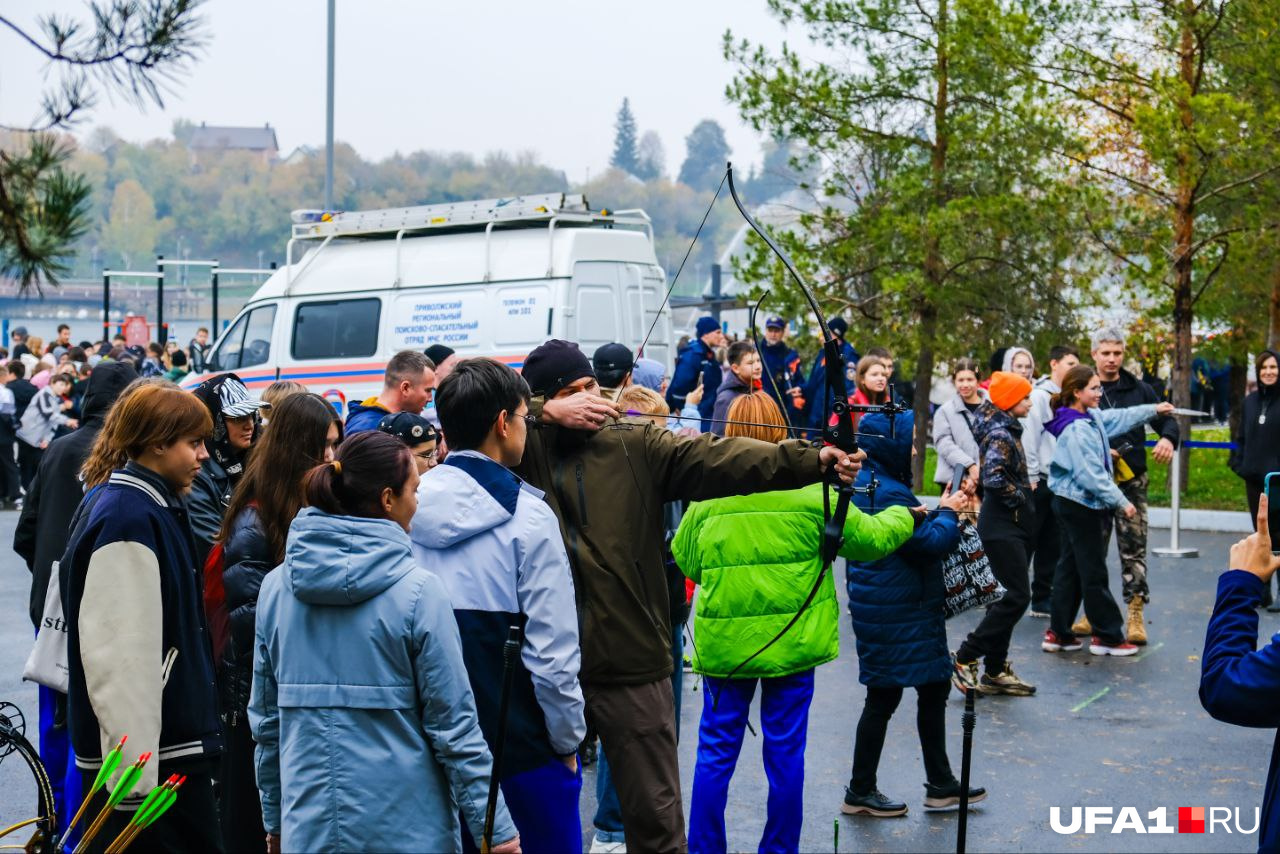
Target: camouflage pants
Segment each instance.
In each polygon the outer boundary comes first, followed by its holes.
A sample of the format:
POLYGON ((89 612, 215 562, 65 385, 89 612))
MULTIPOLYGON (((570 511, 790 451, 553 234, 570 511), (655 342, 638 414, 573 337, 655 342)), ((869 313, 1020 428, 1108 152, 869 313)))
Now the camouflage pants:
MULTIPOLYGON (((1137 512, 1132 519, 1127 519, 1121 511, 1115 511, 1113 516, 1121 565, 1123 599, 1127 603, 1138 596, 1144 603, 1149 602, 1149 590, 1147 576, 1148 517, 1147 496, 1149 479, 1147 472, 1119 485, 1126 498, 1135 506, 1137 512)), ((1104 529, 1104 550, 1109 548, 1112 525, 1108 523, 1104 529)))

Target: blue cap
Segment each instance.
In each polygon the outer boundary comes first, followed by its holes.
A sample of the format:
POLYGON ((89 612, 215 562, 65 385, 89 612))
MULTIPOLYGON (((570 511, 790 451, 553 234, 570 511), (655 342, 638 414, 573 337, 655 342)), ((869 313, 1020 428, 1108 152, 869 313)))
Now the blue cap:
POLYGON ((696 324, 696 337, 701 338, 710 333, 720 329, 720 323, 710 316, 704 316, 699 318, 696 324))
POLYGON ((770 316, 765 322, 765 328, 775 328, 782 329, 786 327, 786 320, 781 317, 775 316, 770 316))
POLYGON ((636 360, 632 374, 632 379, 635 384, 640 385, 655 391, 660 391, 665 372, 663 365, 655 360, 641 358, 636 360))

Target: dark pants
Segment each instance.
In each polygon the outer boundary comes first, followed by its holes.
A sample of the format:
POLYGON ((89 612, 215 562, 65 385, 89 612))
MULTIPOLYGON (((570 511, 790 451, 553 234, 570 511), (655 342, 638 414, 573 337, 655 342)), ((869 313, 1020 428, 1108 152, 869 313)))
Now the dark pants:
POLYGON ((20 497, 21 478, 19 465, 17 461, 15 444, 19 443, 12 429, 7 427, 0 427, 0 500, 15 501, 20 497))
POLYGON ((766 820, 758 850, 762 852, 798 852, 803 820, 804 761, 809 710, 814 691, 814 670, 810 669, 793 675, 760 679, 706 679, 690 810, 689 849, 697 854, 721 854, 727 850, 725 815, 730 782, 738 759, 757 682, 761 690, 760 720, 763 739, 763 762, 768 785, 766 820))
POLYGON ((224 725, 224 752, 221 760, 220 783, 218 791, 222 837, 228 851, 252 851, 262 848, 265 837, 259 792, 257 787, 254 756, 255 746, 246 714, 242 711, 224 725))
POLYGON ((1053 495, 1045 479, 1041 479, 1031 496, 1036 516, 1036 528, 1032 543, 1033 574, 1030 593, 1032 606, 1035 610, 1046 611, 1051 600, 1053 580, 1060 555, 1060 534, 1056 517, 1052 511, 1053 495))
MULTIPOLYGON (((889 721, 901 701, 904 690, 901 686, 868 686, 863 711, 857 727, 852 773, 849 788, 854 794, 865 795, 877 788, 877 772, 889 721)), ((946 702, 951 686, 949 680, 917 686, 917 729, 928 783, 937 786, 947 785, 954 780, 946 751, 946 702)))
POLYGON ((610 766, 621 809, 628 850, 669 852, 686 850, 671 680, 665 679, 639 685, 583 685, 587 724, 598 733, 610 766))
MULTIPOLYGON (((219 852, 223 851, 213 784, 213 775, 218 763, 216 759, 163 762, 158 765, 158 779, 161 783, 172 774, 187 775, 187 779, 180 790, 173 806, 151 825, 140 833, 135 844, 130 846, 130 852, 219 852)), ((102 852, 127 825, 132 813, 117 809, 113 811, 101 830, 84 851, 93 853, 102 852)), ((87 793, 97 772, 81 769, 82 791, 87 793)), ((82 821, 86 828, 98 812, 92 806, 82 821)), ((265 851, 265 836, 254 850, 265 851)), ((95 801, 100 808, 105 799, 100 795, 95 801)))
POLYGON ((1070 637, 1072 624, 1082 601, 1094 635, 1106 644, 1113 645, 1125 642, 1122 616, 1110 589, 1106 559, 1106 540, 1104 534, 1113 514, 1111 510, 1095 510, 1056 495, 1052 505, 1062 528, 1062 553, 1054 583, 1051 629, 1061 638, 1070 637))
MULTIPOLYGON (((1256 532, 1259 501, 1264 489, 1264 481, 1245 479, 1246 493, 1251 523, 1256 532)), ((1274 603, 1273 586, 1280 591, 1280 574, 1275 574, 1272 582, 1268 582, 1264 591, 1262 605, 1269 606, 1274 603)))
MULTIPOLYGON (((508 777, 500 783, 503 799, 519 834, 522 851, 528 854, 557 854, 568 851, 580 851, 582 844, 582 832, 579 809, 582 780, 581 764, 573 773, 558 759, 540 766, 508 777)), ((475 854, 478 850, 466 822, 462 821, 463 854, 475 854)))
MULTIPOLYGON (((599 758, 596 773, 596 786, 597 808, 593 821, 599 839, 605 842, 624 842, 625 838, 618 796, 613 784, 607 756, 602 754, 599 758)), ((683 635, 684 625, 673 618, 673 671, 671 679, 673 692, 676 736, 678 743, 681 715, 681 704, 683 680, 683 635)))
POLYGON ((20 471, 20 484, 24 492, 29 491, 39 466, 40 461, 45 449, 33 446, 22 440, 17 440, 16 444, 18 449, 18 464, 20 471))
POLYGON ((1260 498, 1264 488, 1264 482, 1250 479, 1245 481, 1247 501, 1249 509, 1250 519, 1255 531, 1257 530, 1257 517, 1260 498))
POLYGON ((996 674, 1004 669, 1014 628, 1025 612, 1030 602, 1029 559, 1035 516, 1030 503, 1011 511, 997 499, 990 497, 983 502, 978 529, 995 578, 1007 589, 1005 595, 990 606, 981 622, 967 637, 956 654, 957 661, 968 663, 984 658, 987 673, 996 674))

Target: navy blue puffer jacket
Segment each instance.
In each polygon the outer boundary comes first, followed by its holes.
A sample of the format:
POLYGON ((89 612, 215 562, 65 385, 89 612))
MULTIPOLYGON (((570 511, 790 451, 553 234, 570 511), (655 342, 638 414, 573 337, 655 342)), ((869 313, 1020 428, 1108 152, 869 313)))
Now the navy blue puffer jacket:
MULTIPOLYGON (((949 679, 952 669, 945 627, 944 596, 941 561, 959 542, 958 516, 950 510, 932 511, 907 543, 890 555, 870 563, 848 562, 846 571, 850 613, 856 637, 861 683, 881 687, 894 686, 911 687, 949 679)), ((857 486, 865 486, 873 475, 880 482, 872 503, 864 493, 855 496, 854 503, 865 512, 875 512, 894 506, 916 507, 921 503, 909 489, 913 419, 910 413, 897 417, 895 438, 888 438, 889 419, 879 414, 866 415, 859 424, 860 433, 873 435, 859 438, 870 459, 858 475, 857 486)))

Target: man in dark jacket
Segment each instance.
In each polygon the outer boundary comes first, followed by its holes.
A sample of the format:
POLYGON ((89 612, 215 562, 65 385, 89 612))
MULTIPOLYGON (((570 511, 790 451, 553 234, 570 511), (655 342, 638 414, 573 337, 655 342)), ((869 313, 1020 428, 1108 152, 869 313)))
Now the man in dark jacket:
MULTIPOLYGON (((1280 705, 1274 701, 1280 689, 1280 641, 1275 640, 1258 649, 1259 630, 1258 604, 1280 566, 1280 558, 1273 555, 1267 520, 1266 496, 1261 498, 1255 533, 1235 544, 1230 551, 1229 569, 1220 576, 1216 603, 1206 632, 1199 695, 1203 707, 1215 719, 1239 726, 1272 729, 1280 728, 1280 705)), ((1280 851, 1280 811, 1276 802, 1280 795, 1280 732, 1274 744, 1261 809, 1258 850, 1264 852, 1280 851)))
MULTIPOLYGON (((1137 511, 1131 519, 1120 512, 1114 514, 1114 523, 1122 568, 1123 596, 1129 610, 1126 635, 1131 643, 1143 644, 1147 642, 1143 609, 1149 598, 1147 566, 1148 516, 1147 510, 1148 474, 1145 445, 1145 425, 1141 425, 1123 434, 1110 438, 1112 450, 1126 449, 1120 454, 1135 476, 1118 485, 1137 511)), ((1102 385, 1101 408, 1107 409, 1161 402, 1150 386, 1122 367, 1125 353, 1124 334, 1115 328, 1105 328, 1093 335, 1092 354, 1102 385)), ((1160 437, 1152 451, 1152 458, 1164 465, 1171 461, 1180 437, 1177 421, 1170 416, 1157 416, 1148 423, 1160 437)), ((1110 530, 1109 525, 1106 537, 1109 542, 1110 530)))
POLYGON ((84 417, 79 429, 52 442, 45 453, 20 515, 14 537, 13 548, 25 561, 33 576, 29 604, 29 613, 34 626, 39 627, 52 563, 60 558, 65 547, 70 523, 83 495, 79 474, 111 407, 124 390, 138 375, 131 364, 108 362, 99 366, 90 376, 82 408, 84 417))
POLYGON ((703 432, 710 431, 716 397, 722 377, 721 367, 716 357, 714 348, 723 346, 725 338, 718 322, 710 316, 703 316, 696 322, 696 340, 691 342, 678 356, 672 380, 667 392, 667 402, 673 414, 681 412, 685 404, 685 398, 697 385, 700 376, 703 388, 703 396, 698 408, 703 419, 701 427, 703 432))
POLYGON ((765 343, 760 350, 763 362, 763 390, 772 396, 790 423, 797 427, 805 426, 804 418, 805 400, 804 394, 805 378, 799 355, 786 339, 787 321, 780 317, 769 317, 765 324, 765 343))
MULTIPOLYGON (((824 407, 824 399, 827 395, 825 374, 826 370, 825 356, 820 352, 817 357, 804 390, 804 397, 808 406, 808 427, 821 431, 826 426, 822 421, 824 412, 829 410, 824 407)), ((856 388, 854 373, 860 357, 855 348, 845 340, 849 325, 843 318, 837 316, 828 320, 828 326, 833 334, 839 339, 846 366, 846 375, 845 380, 846 396, 852 395, 856 388)))
POLYGON ((629 851, 672 851, 685 849, 672 688, 670 601, 663 561, 663 502, 675 500, 694 501, 767 489, 790 489, 819 480, 826 466, 837 465, 842 477, 853 479, 864 455, 852 457, 830 446, 818 451, 799 441, 770 445, 749 439, 681 438, 645 419, 601 419, 599 432, 562 427, 579 422, 570 410, 601 393, 591 365, 575 344, 552 339, 528 354, 522 373, 534 394, 529 413, 544 424, 530 433, 517 474, 544 493, 564 532, 578 603, 582 652, 581 679, 589 723, 601 736, 621 805, 629 851))

